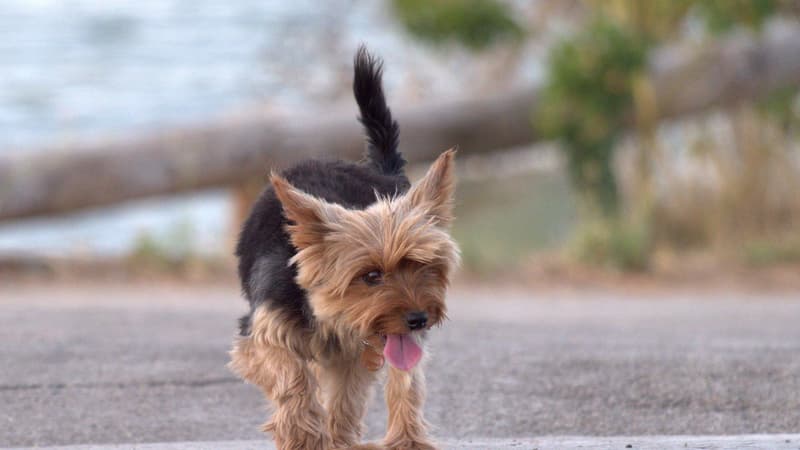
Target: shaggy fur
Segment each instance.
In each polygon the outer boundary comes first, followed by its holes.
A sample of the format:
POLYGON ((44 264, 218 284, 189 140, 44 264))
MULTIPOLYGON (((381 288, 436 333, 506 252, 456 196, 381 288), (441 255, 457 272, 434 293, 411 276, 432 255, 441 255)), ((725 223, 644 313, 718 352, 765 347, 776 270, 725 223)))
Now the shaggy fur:
POLYGON ((422 415, 424 379, 420 365, 407 372, 389 367, 385 395, 389 412, 388 429, 383 444, 360 444, 361 424, 376 370, 383 364, 382 341, 388 335, 407 335, 421 343, 426 330, 446 319, 445 291, 458 259, 457 247, 448 234, 454 193, 453 150, 442 153, 420 182, 411 187, 403 171, 404 161, 398 150, 399 128, 386 104, 381 84, 382 65, 361 47, 356 56, 353 88, 367 136, 367 151, 362 163, 307 161, 271 177, 271 185, 264 190, 245 222, 237 248, 242 289, 250 305, 250 313, 240 320, 240 334, 233 346, 230 368, 241 377, 261 388, 276 410, 263 430, 271 432, 279 449, 381 448, 400 449, 431 449, 422 415), (427 323, 420 329, 412 326, 409 314, 427 315, 427 323))

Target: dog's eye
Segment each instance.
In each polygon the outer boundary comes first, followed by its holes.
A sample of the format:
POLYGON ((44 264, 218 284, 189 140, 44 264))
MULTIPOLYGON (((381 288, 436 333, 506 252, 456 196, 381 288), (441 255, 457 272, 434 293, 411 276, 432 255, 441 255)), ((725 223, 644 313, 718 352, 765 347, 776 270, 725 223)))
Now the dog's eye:
POLYGON ((378 270, 372 270, 362 275, 362 279, 367 285, 372 286, 378 285, 382 282, 383 276, 382 272, 378 270))

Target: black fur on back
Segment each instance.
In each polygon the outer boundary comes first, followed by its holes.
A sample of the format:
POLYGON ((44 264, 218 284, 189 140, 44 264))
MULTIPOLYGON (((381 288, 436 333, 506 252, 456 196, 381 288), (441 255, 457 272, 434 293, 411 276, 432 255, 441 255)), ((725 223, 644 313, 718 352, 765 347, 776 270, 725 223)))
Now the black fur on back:
MULTIPOLYGON (((381 196, 393 196, 405 192, 411 185, 402 170, 405 162, 398 151, 398 127, 386 105, 381 83, 382 63, 367 53, 363 45, 356 54, 355 63, 354 93, 361 111, 360 121, 364 125, 367 137, 367 153, 365 161, 357 162, 308 160, 280 173, 294 186, 316 197, 354 209, 363 209, 376 201, 376 193, 381 196)), ((239 261, 238 268, 243 293, 250 304, 250 313, 240 319, 240 335, 249 335, 252 312, 260 305, 267 304, 269 308, 282 310, 309 327, 313 327, 314 320, 305 292, 294 282, 298 270, 288 262, 296 252, 285 230, 287 221, 283 214, 282 207, 271 186, 267 186, 254 205, 242 228, 236 250, 239 261)))

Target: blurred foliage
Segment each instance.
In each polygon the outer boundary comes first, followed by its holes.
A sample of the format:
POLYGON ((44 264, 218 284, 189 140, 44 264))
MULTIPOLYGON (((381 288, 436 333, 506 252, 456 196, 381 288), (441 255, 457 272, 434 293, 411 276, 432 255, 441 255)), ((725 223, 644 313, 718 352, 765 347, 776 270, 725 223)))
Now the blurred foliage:
POLYGON ((703 22, 706 30, 711 34, 719 34, 727 32, 736 27, 741 26, 758 31, 767 19, 778 13, 793 13, 797 8, 797 0, 623 0, 586 0, 595 14, 607 16, 619 24, 635 31, 637 35, 653 43, 662 42, 666 39, 675 36, 689 17, 695 17, 703 22))
POLYGON ((606 18, 619 26, 626 28, 636 35, 637 39, 642 39, 650 44, 661 41, 673 36, 684 20, 696 0, 585 0, 594 15, 606 18))
POLYGON ((138 236, 133 248, 127 259, 127 267, 133 273, 141 275, 166 275, 184 278, 207 280, 211 277, 228 276, 230 272, 228 263, 224 257, 218 254, 202 252, 196 236, 196 231, 193 224, 186 219, 172 224, 166 232, 160 235, 144 232, 138 236))
MULTIPOLYGON (((756 237, 768 236, 772 238, 789 236, 788 230, 795 230, 800 222, 800 165, 793 148, 797 143, 796 130, 775 119, 775 115, 751 104, 741 104, 707 124, 701 123, 702 134, 690 143, 691 163, 705 169, 689 175, 685 172, 662 178, 669 187, 669 192, 663 192, 655 210, 654 228, 660 242, 676 247, 714 247, 728 254, 738 252, 744 244, 756 237)), ((745 250, 743 254, 747 263, 750 251, 745 250)))
POLYGON ((459 42, 474 50, 484 49, 499 40, 508 39, 518 40, 524 35, 523 28, 515 21, 511 12, 505 4, 495 0, 393 0, 393 6, 403 24, 411 34, 427 41, 438 44, 448 41, 459 42))
POLYGON ((452 231, 461 248, 463 265, 470 273, 490 275, 505 271, 523 262, 531 253, 560 247, 568 238, 575 226, 576 216, 575 200, 571 194, 567 178, 562 173, 540 173, 523 174, 506 177, 500 182, 495 178, 480 180, 464 180, 459 183, 457 196, 458 202, 455 213, 458 218, 454 223, 452 231))
POLYGON ((742 251, 744 260, 748 264, 754 266, 764 266, 779 263, 793 263, 800 262, 800 237, 796 236, 788 239, 760 239, 751 241, 745 244, 742 251))
POLYGON ((789 6, 787 2, 780 0, 696 0, 692 1, 682 0, 686 2, 695 4, 698 12, 705 21, 708 30, 714 33, 726 32, 737 26, 745 26, 759 31, 766 20, 777 12, 783 6, 789 6))
MULTIPOLYGON (((736 148, 732 152, 714 148, 712 168, 722 179, 717 193, 699 185, 685 189, 685 204, 658 205, 651 176, 656 150, 657 114, 648 116, 650 85, 644 71, 650 51, 665 42, 696 35, 698 24, 709 38, 741 27, 759 33, 769 17, 800 14, 800 2, 794 0, 584 0, 577 3, 585 7, 587 22, 552 48, 547 67, 547 81, 531 121, 544 135, 559 141, 565 154, 570 180, 579 197, 583 224, 575 229, 572 253, 584 261, 626 269, 637 270, 646 269, 659 239, 684 245, 714 244, 721 239, 744 242, 724 228, 749 228, 741 224, 754 222, 742 217, 752 211, 764 212, 779 194, 785 206, 793 191, 788 182, 762 189, 753 189, 754 184, 782 178, 773 176, 789 165, 781 163, 789 134, 782 138, 750 136, 738 129, 743 125, 735 120, 732 133, 736 148), (640 181, 623 204, 615 162, 620 140, 632 118, 637 118, 640 181), (783 147, 766 155, 778 139, 783 147), (664 231, 675 236, 663 237, 664 231)), ((392 0, 399 17, 411 33, 432 42, 456 41, 477 51, 507 37, 520 38, 526 25, 518 20, 501 1, 455 0, 392 0)), ((796 133, 799 120, 797 89, 782 89, 757 104, 767 121, 796 133)), ((746 260, 773 260, 787 257, 764 243, 749 245, 744 252, 746 260)), ((480 249, 484 242, 470 243, 466 237, 465 261, 490 259, 480 249)), ((788 212, 776 210, 764 213, 783 218, 788 212)), ((514 230, 508 232, 510 242, 519 239, 514 230)))
POLYGON ((583 223, 578 229, 572 243, 572 253, 580 262, 603 266, 628 271, 642 271, 648 269, 653 246, 650 228, 643 222, 629 221, 616 219, 612 220, 597 220, 583 223))
MULTIPOLYGON (((651 229, 653 208, 649 175, 641 174, 642 184, 638 185, 626 217, 620 203, 617 177, 614 170, 615 153, 626 122, 638 106, 645 105, 640 97, 647 83, 643 73, 649 50, 678 34, 689 16, 701 19, 710 34, 722 33, 739 26, 760 30, 766 19, 790 5, 778 0, 586 0, 593 12, 594 21, 551 50, 548 69, 548 79, 539 109, 534 113, 534 123, 544 134, 560 141, 575 188, 581 193, 587 225, 580 227, 574 242, 575 254, 584 261, 630 269, 645 268, 652 252, 655 232, 651 229), (632 221, 631 216, 645 219, 632 221)), ((776 92, 763 108, 787 124, 797 116, 790 92, 776 92)), ((641 152, 654 148, 654 124, 640 123, 643 142, 641 152)), ((648 170, 650 156, 643 155, 638 170, 648 170)), ((754 177, 744 176, 741 183, 753 183, 754 177)))
POLYGON ((632 80, 640 74, 644 65, 647 49, 646 44, 633 33, 605 19, 598 19, 580 33, 556 46, 551 53, 547 82, 535 122, 546 135, 560 140, 566 155, 570 176, 588 208, 599 206, 600 211, 607 216, 616 216, 619 207, 618 188, 613 171, 613 159, 615 144, 632 103, 632 80))
POLYGON ((800 91, 797 87, 784 87, 773 91, 766 97, 758 102, 759 110, 769 118, 775 121, 778 125, 784 129, 800 128, 800 99, 798 95, 800 91))
POLYGON ((186 220, 173 225, 164 236, 158 237, 148 233, 141 233, 137 238, 130 256, 130 262, 137 266, 146 267, 165 272, 182 271, 191 260, 195 259, 195 234, 193 226, 186 220))
POLYGON ((674 33, 690 13, 695 12, 703 18, 711 32, 726 31, 738 24, 758 29, 767 18, 778 11, 781 0, 653 0, 645 2, 638 0, 588 0, 596 15, 592 23, 551 50, 548 71, 548 80, 540 107, 533 122, 547 135, 560 140, 566 154, 571 178, 591 210, 595 209, 607 216, 616 216, 619 211, 618 187, 613 168, 614 156, 617 140, 624 130, 624 122, 633 108, 633 90, 642 73, 650 48, 674 33))

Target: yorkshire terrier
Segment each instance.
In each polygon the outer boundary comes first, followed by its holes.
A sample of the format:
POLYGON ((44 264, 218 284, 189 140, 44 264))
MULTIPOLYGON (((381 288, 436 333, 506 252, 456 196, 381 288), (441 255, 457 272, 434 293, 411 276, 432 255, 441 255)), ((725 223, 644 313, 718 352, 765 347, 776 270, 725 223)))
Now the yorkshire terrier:
POLYGON ((421 363, 426 331, 446 320, 445 292, 458 261, 458 248, 447 230, 453 218, 454 172, 454 149, 442 152, 421 180, 412 186, 404 172, 405 161, 398 150, 399 128, 387 106, 382 87, 382 63, 361 47, 355 57, 353 89, 366 135, 366 155, 360 163, 309 160, 271 177, 271 183, 260 195, 242 229, 236 251, 243 292, 250 305, 250 312, 240 320, 240 333, 232 348, 230 368, 245 380, 261 388, 275 409, 272 416, 262 429, 272 435, 278 449, 432 449, 422 411, 425 392, 421 363), (386 360, 390 363, 384 392, 388 411, 388 428, 382 444, 361 444, 362 422, 371 388, 386 360))

